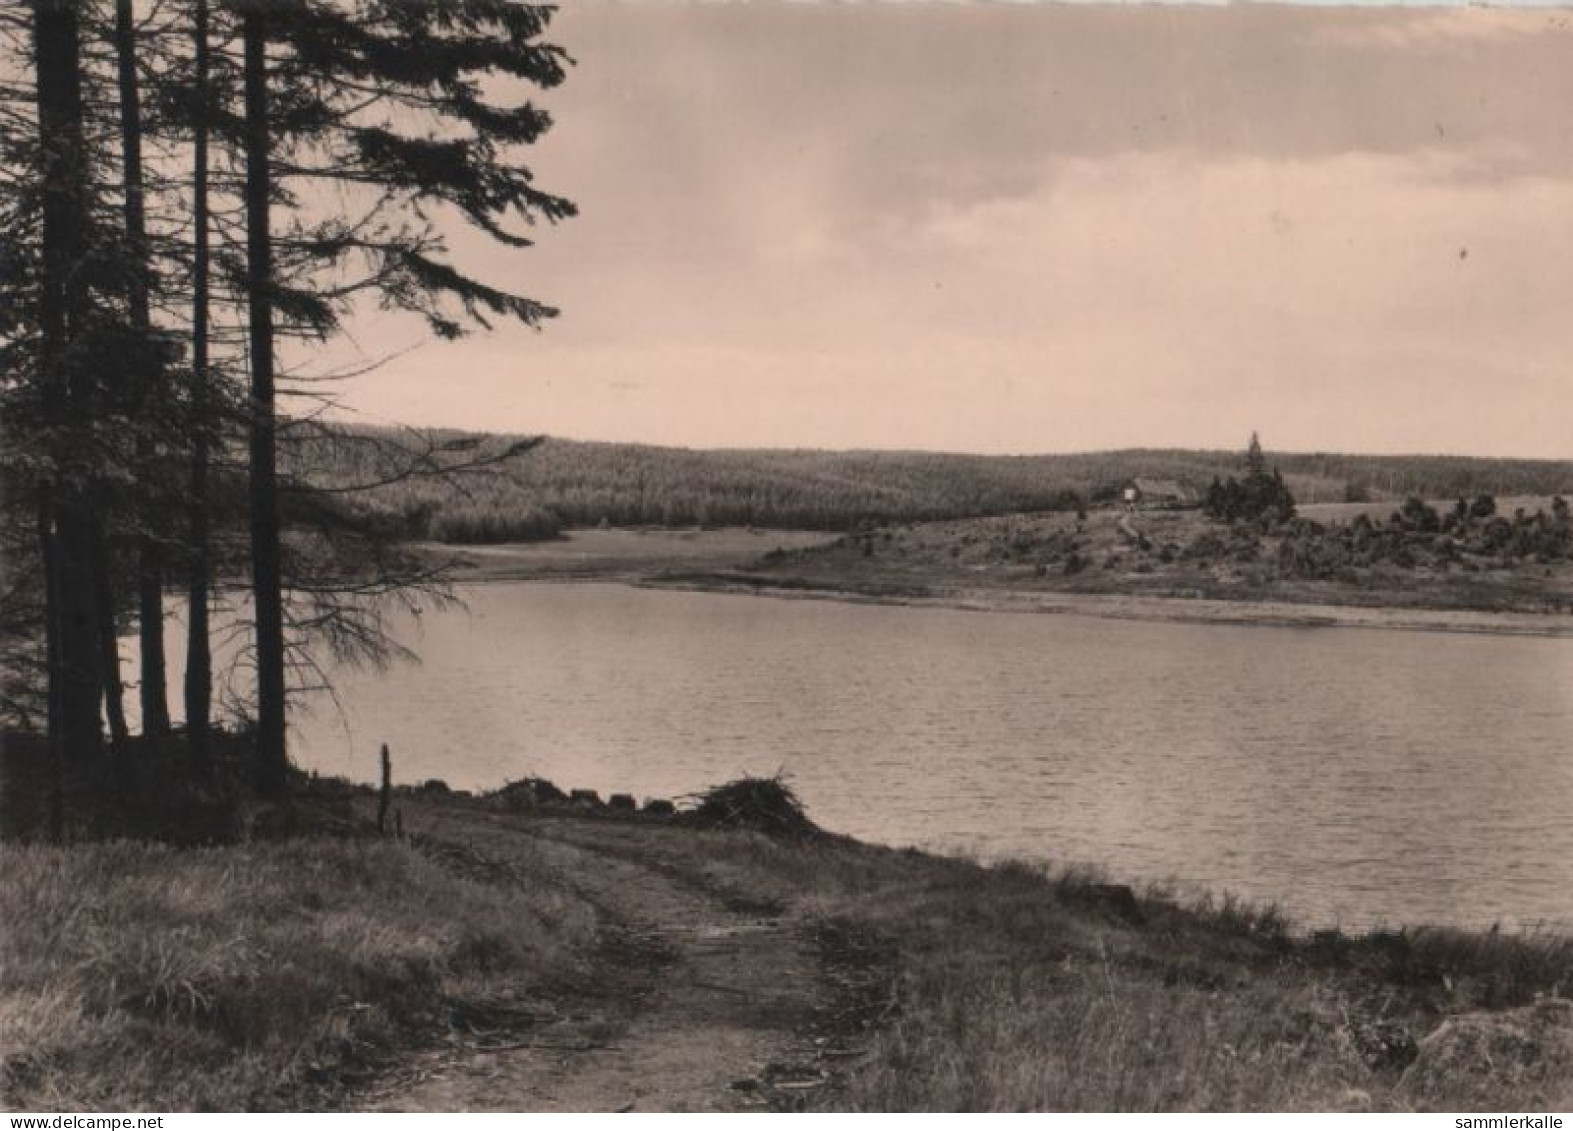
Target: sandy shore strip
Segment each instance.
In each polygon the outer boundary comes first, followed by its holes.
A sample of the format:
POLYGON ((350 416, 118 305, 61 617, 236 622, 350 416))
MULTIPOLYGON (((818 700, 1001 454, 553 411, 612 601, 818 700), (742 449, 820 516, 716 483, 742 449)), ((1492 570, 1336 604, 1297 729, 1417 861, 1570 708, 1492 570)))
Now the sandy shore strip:
POLYGON ((889 579, 870 580, 865 587, 842 579, 790 573, 760 572, 747 568, 769 549, 799 550, 833 541, 834 535, 803 531, 640 531, 617 528, 571 532, 567 537, 546 543, 487 546, 419 546, 431 558, 452 560, 460 566, 453 580, 461 584, 534 581, 601 581, 667 589, 992 612, 1049 613, 1156 622, 1307 627, 1335 627, 1573 638, 1573 616, 1564 613, 1413 607, 1113 593, 1087 593, 1010 587, 953 585, 937 578, 914 578, 905 585, 889 579))
POLYGON ((1316 628, 1351 628, 1573 638, 1573 616, 1460 609, 1391 608, 1115 594, 1089 594, 996 588, 931 587, 927 594, 882 593, 827 586, 819 587, 799 578, 774 579, 760 574, 717 574, 708 576, 645 577, 632 583, 647 587, 744 594, 793 599, 846 601, 856 603, 956 609, 985 612, 1058 614, 1157 622, 1316 628))

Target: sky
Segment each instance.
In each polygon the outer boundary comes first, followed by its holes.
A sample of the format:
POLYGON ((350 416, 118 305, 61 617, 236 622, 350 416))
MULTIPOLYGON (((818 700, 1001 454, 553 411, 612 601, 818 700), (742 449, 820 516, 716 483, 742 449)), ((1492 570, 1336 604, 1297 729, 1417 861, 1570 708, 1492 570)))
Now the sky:
POLYGON ((700 447, 891 448, 1023 453, 1137 446, 1240 447, 1254 428, 1276 449, 1573 457, 1573 12, 1486 8, 766 3, 574 4, 558 14, 550 36, 577 60, 566 84, 540 98, 557 124, 527 156, 540 186, 575 199, 581 214, 514 252, 455 228, 456 259, 482 277, 562 308, 542 332, 507 326, 457 343, 426 342, 420 323, 369 313, 351 324, 355 345, 369 356, 399 355, 340 391, 360 419, 700 447))

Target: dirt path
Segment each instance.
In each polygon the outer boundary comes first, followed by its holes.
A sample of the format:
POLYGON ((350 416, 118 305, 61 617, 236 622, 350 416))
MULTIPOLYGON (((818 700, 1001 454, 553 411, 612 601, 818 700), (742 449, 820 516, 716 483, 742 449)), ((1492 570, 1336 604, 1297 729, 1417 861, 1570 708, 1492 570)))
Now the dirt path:
POLYGON ((784 1106, 825 1084, 808 1032, 826 996, 809 924, 800 915, 766 902, 739 901, 634 845, 620 844, 607 824, 454 814, 435 807, 405 813, 406 826, 438 852, 462 852, 478 865, 504 872, 527 861, 537 883, 543 879, 570 888, 594 904, 603 918, 604 953, 597 958, 597 992, 507 1040, 469 1043, 420 1056, 362 1102, 363 1110, 646 1111, 745 1110, 784 1106))

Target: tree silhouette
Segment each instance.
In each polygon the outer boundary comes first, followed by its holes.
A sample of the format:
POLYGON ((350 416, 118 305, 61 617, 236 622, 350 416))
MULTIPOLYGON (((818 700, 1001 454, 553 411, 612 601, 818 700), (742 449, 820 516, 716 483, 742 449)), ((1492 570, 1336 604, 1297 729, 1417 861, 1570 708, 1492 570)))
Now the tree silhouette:
MULTIPOLYGON (((508 219, 555 221, 575 214, 573 203, 539 190, 511 147, 533 143, 549 125, 549 117, 528 102, 504 107, 484 100, 481 78, 496 72, 548 88, 564 78, 562 51, 538 41, 551 13, 535 5, 484 0, 413 4, 366 0, 351 10, 319 0, 236 0, 245 51, 246 275, 251 371, 250 469, 251 545, 257 672, 257 781, 264 793, 279 793, 287 765, 285 718, 285 583, 281 559, 275 340, 281 332, 326 336, 355 294, 372 290, 386 306, 420 314, 439 337, 453 338, 497 315, 534 326, 555 315, 554 308, 477 281, 449 262, 442 233, 429 218, 431 210, 445 207, 505 246, 528 247, 530 240, 507 226, 508 219), (282 184, 304 179, 375 191, 360 216, 300 220, 283 241, 275 235, 271 212, 277 201, 293 204, 282 184), (286 280, 273 256, 278 242, 294 275, 286 280), (355 264, 362 276, 345 284, 341 274, 355 264), (432 125, 420 134, 408 128, 412 118, 432 125)), ((295 496, 293 510, 340 522, 344 511, 295 496)))
POLYGON ((1248 479, 1259 477, 1266 473, 1266 462, 1257 431, 1252 431, 1245 459, 1245 465, 1248 479))
MULTIPOLYGON (((326 434, 322 424, 280 413, 280 339, 329 336, 360 296, 422 317, 437 336, 454 337, 501 317, 537 326, 557 313, 550 306, 474 279, 448 257, 444 227, 465 221, 512 248, 529 246, 523 225, 573 216, 573 204, 539 189, 516 151, 549 128, 548 115, 513 92, 561 82, 568 57, 541 40, 551 10, 511 0, 170 0, 141 12, 128 0, 32 0, 24 10, 0 12, 0 42, 18 48, 0 87, 0 224, 0 390, 10 434, 0 461, 6 556, 25 541, 29 567, 0 585, 0 633, 8 640, 0 708, 25 712, 30 698, 12 676, 43 677, 42 712, 57 751, 83 761, 99 753, 104 709, 119 750, 128 748, 116 635, 121 583, 135 578, 145 737, 169 731, 162 641, 164 577, 182 540, 190 613, 185 699, 194 771, 206 773, 213 680, 207 611, 216 575, 250 565, 258 691, 257 786, 276 796, 286 782, 285 670, 307 637, 365 653, 388 644, 372 609, 393 595, 433 587, 439 572, 391 549, 394 536, 354 503, 357 485, 318 485, 300 459, 279 474, 283 436, 326 434), (242 476, 226 456, 245 431, 248 553, 230 560, 242 476), (335 191, 299 191, 313 181, 335 191)), ((488 461, 433 439, 397 448, 409 464, 378 482, 446 474, 488 461)), ((508 459, 534 445, 529 439, 494 457, 508 459)))
POLYGON ((1202 507, 1204 513, 1217 520, 1231 522, 1238 520, 1284 523, 1295 516, 1296 503, 1279 469, 1274 467, 1270 473, 1257 433, 1253 431, 1245 457, 1247 472, 1242 481, 1232 476, 1220 483, 1216 476, 1204 496, 1202 507))

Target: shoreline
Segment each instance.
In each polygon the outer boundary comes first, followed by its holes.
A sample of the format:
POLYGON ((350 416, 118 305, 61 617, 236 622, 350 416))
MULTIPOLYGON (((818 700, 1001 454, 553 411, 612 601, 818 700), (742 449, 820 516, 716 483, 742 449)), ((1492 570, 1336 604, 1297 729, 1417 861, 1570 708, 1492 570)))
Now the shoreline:
POLYGON ((1460 1110, 1565 1104, 1573 1057, 1573 1006, 1564 995, 1571 943, 1564 933, 1421 926, 1295 931, 1277 908, 1221 895, 1201 897, 1107 880, 1097 869, 1063 869, 887 847, 806 828, 769 830, 774 807, 735 808, 723 823, 599 819, 403 789, 398 835, 373 835, 371 791, 351 790, 339 799, 351 834, 255 840, 193 852, 130 842, 22 846, 0 894, 9 907, 97 908, 65 946, 41 915, 18 915, 24 986, 64 985, 81 1021, 35 1031, 28 1088, 100 1108, 137 1106, 155 1095, 169 1108, 541 1111, 559 1106, 653 1110, 1153 1110, 1460 1110), (187 914, 196 890, 203 915, 178 940, 176 973, 195 969, 226 1013, 183 1008, 163 968, 151 969, 108 941, 147 913, 187 914), (171 1059, 155 1073, 130 1071, 151 1015, 161 1039, 203 1043, 212 1059, 200 1074, 171 1059), (321 1034, 307 1050, 322 1071, 298 1075, 302 1031, 321 1034), (86 1008, 106 983, 124 989, 108 1013, 86 1008), (295 962, 252 967, 251 957, 288 949, 295 962), (245 1040, 225 1026, 243 1016, 245 1040), (237 963, 236 923, 247 941, 237 963))
POLYGON ((1242 598, 1138 592, 1099 592, 1004 584, 968 584, 931 571, 909 575, 830 576, 757 566, 762 554, 771 549, 803 550, 832 543, 836 536, 821 532, 720 529, 703 531, 617 528, 574 532, 552 542, 477 546, 420 544, 415 549, 430 556, 441 555, 457 563, 455 584, 514 582, 607 582, 642 588, 981 612, 1073 615, 1154 623, 1211 624, 1289 628, 1358 628, 1573 640, 1573 614, 1517 609, 1487 609, 1464 606, 1342 602, 1334 592, 1325 600, 1242 598))
MULTIPOLYGON (((1357 936, 1388 932, 1438 931, 1526 938, 1550 936, 1573 939, 1573 909, 1566 915, 1483 914, 1474 918, 1413 916, 1396 918, 1384 913, 1353 917, 1309 911, 1284 894, 1245 892, 1225 882, 1166 874, 1141 874, 1094 857, 982 849, 927 840, 887 839, 818 825, 819 843, 857 852, 896 854, 938 865, 974 867, 985 870, 1022 868, 1048 875, 1064 875, 1105 888, 1127 889, 1145 899, 1189 910, 1226 904, 1268 910, 1281 921, 1284 937, 1305 943, 1331 931, 1357 936)), ((484 816, 581 823, 590 828, 698 831, 704 827, 693 822, 692 801, 704 791, 674 796, 675 810, 619 810, 600 798, 601 791, 570 788, 572 794, 589 794, 594 800, 573 799, 565 792, 559 801, 535 801, 527 791, 520 801, 517 781, 486 789, 437 791, 415 784, 394 787, 395 799, 412 805, 440 806, 484 816)), ((375 783, 357 782, 351 787, 370 797, 375 783)), ((554 782, 527 777, 526 783, 543 783, 547 789, 563 793, 554 782)), ((649 799, 659 806, 667 799, 649 799)))
MULTIPOLYGON (((1552 614, 1435 608, 1410 608, 1185 597, 1144 594, 1101 594, 1001 588, 923 586, 926 592, 879 591, 878 586, 830 585, 799 578, 771 578, 757 573, 720 573, 692 575, 563 578, 559 580, 613 580, 643 588, 878 605, 952 609, 972 612, 1050 614, 1157 623, 1202 624, 1291 628, 1351 628, 1563 639, 1573 638, 1573 617, 1551 622, 1552 614)), ((538 579, 526 576, 486 578, 490 581, 538 579)))
POLYGON ((520 563, 490 565, 459 574, 455 585, 525 583, 571 584, 606 583, 644 589, 900 607, 949 609, 968 612, 1064 615, 1153 623, 1292 628, 1349 628, 1573 640, 1573 618, 1549 613, 1248 600, 1133 594, 1113 594, 1003 588, 923 585, 903 589, 875 583, 868 586, 723 569, 700 571, 648 570, 590 562, 576 568, 542 570, 520 563))

